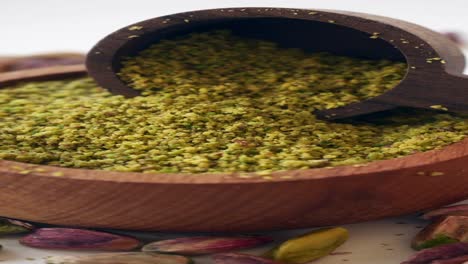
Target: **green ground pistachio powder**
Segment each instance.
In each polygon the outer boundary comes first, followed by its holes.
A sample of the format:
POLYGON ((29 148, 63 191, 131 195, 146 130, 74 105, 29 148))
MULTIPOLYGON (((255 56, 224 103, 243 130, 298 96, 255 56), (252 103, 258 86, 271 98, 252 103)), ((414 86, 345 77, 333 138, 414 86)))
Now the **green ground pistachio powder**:
POLYGON ((0 159, 14 160, 23 162, 71 167, 123 171, 150 172, 206 172, 271 171, 365 163, 370 161, 393 158, 437 148, 462 140, 468 132, 468 118, 434 111, 402 111, 380 118, 378 122, 333 123, 316 119, 313 110, 336 107, 375 96, 395 86, 405 73, 406 64, 387 61, 369 61, 323 54, 306 54, 298 50, 278 48, 271 42, 237 38, 224 30, 190 35, 176 40, 166 40, 152 46, 135 57, 126 59, 120 76, 145 95, 129 99, 112 95, 87 78, 68 80, 26 83, 0 90, 0 159))

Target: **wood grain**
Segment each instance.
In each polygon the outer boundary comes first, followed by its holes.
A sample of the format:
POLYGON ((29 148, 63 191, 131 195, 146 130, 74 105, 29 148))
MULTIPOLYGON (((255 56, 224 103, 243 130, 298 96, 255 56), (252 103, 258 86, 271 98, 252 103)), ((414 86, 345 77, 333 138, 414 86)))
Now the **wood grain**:
POLYGON ((60 79, 74 77, 83 76, 87 74, 85 65, 79 65, 55 66, 41 68, 29 69, 17 71, 12 71, 0 74, 0 87, 5 87, 20 82, 33 81, 37 81, 53 79, 60 79))
POLYGON ((5 72, 21 70, 54 66, 59 65, 70 65, 83 64, 85 59, 85 55, 80 53, 44 53, 42 54, 38 54, 26 56, 18 56, 0 57, 0 73, 5 72))
MULTIPOLYGON (((271 175, 272 180, 253 175, 249 178, 240 178, 237 173, 199 174, 156 174, 130 173, 64 168, 27 164, 9 161, 0 161, 0 202, 0 215, 51 224, 75 226, 143 230, 172 231, 210 231, 237 232, 325 226, 352 223, 399 215, 436 207, 468 198, 468 171, 466 167, 468 160, 468 139, 441 149, 420 153, 401 158, 374 162, 361 166, 344 166, 327 169, 314 169, 278 172, 271 175)), ((446 65, 433 64, 408 74, 407 78, 414 74, 430 79, 449 70, 452 74, 461 73, 465 61, 459 51, 439 36, 428 31, 419 31, 418 27, 407 27, 408 33, 399 21, 381 22, 376 18, 358 14, 349 15, 320 11, 302 10, 253 8, 226 10, 215 10, 178 14, 135 24, 156 23, 173 26, 184 23, 184 19, 199 19, 204 25, 228 18, 238 18, 235 14, 248 11, 247 16, 269 17, 284 16, 301 19, 316 16, 308 13, 317 12, 319 21, 335 20, 329 25, 351 22, 361 29, 360 23, 369 24, 368 31, 384 32, 396 39, 405 38, 428 44, 415 52, 411 47, 401 48, 411 66, 424 56, 443 56, 447 61, 446 65), (420 39, 411 31, 426 32, 420 39), (171 22, 164 23, 169 17, 171 22)), ((388 58, 401 59, 400 45, 395 53, 394 46, 380 48, 388 58)), ((277 28, 279 33, 292 29, 286 26, 277 28)), ((341 52, 355 52, 360 47, 351 45, 352 49, 341 52)), ((92 51, 106 52, 102 45, 92 51)), ((110 61, 102 61, 105 67, 112 65, 110 61)), ((58 78, 51 74, 47 79, 58 78)), ((98 67, 91 62, 87 66, 98 67)), ((234 19, 236 24, 241 22, 234 19)), ((290 40, 296 39, 291 35, 290 40)))

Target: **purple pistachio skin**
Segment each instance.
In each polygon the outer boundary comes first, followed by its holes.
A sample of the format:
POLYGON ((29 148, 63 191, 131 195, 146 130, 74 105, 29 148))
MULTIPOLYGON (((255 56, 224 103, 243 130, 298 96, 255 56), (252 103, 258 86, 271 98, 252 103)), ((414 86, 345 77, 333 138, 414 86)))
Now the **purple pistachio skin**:
POLYGON ((107 253, 89 254, 78 256, 51 256, 45 258, 45 263, 48 264, 193 264, 192 260, 188 258, 183 256, 171 255, 167 255, 154 253, 134 252, 128 252, 124 253, 121 252, 117 253, 107 253))
POLYGON ((419 251, 407 260, 400 264, 432 264, 432 261, 449 259, 461 256, 468 254, 468 243, 454 243, 452 244, 444 245, 423 250, 419 251))
POLYGON ((465 256, 462 256, 450 259, 440 260, 436 260, 431 262, 431 264, 462 264, 468 262, 468 255, 463 255, 465 256))
POLYGON ((269 237, 259 236, 221 237, 200 236, 196 237, 189 237, 158 241, 147 244, 141 250, 145 252, 153 252, 188 255, 199 255, 216 253, 251 248, 271 242, 273 239, 269 237))
POLYGON ((462 205, 457 205, 444 207, 430 211, 426 213, 421 216, 423 219, 430 220, 443 216, 468 216, 468 204, 460 204, 462 205))
POLYGON ((245 254, 231 253, 227 253, 223 254, 217 254, 212 256, 212 258, 215 264, 282 264, 273 260, 255 256, 245 254))
POLYGON ((40 228, 34 232, 20 239, 20 243, 26 246, 39 248, 52 249, 88 250, 122 251, 126 251, 134 249, 140 245, 139 241, 133 238, 109 233, 82 229, 62 228, 40 228))

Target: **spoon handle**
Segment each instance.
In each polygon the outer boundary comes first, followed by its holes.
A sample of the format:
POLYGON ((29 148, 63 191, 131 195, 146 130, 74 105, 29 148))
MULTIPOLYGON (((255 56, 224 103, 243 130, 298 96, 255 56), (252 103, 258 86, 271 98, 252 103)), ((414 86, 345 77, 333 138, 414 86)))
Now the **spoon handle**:
POLYGON ((468 113, 468 76, 464 75, 442 74, 438 76, 428 77, 405 83, 405 87, 398 87, 388 93, 374 99, 384 102, 391 103, 398 106, 402 106, 418 108, 435 109, 453 112, 468 113))
POLYGON ((363 101, 356 103, 354 103, 341 107, 323 110, 317 111, 316 110, 315 114, 319 119, 326 120, 334 120, 343 119, 351 117, 364 115, 379 112, 390 110, 396 108, 396 105, 388 104, 376 101, 372 99, 368 99, 370 100, 363 101))
POLYGON ((82 76, 86 75, 86 68, 82 63, 77 65, 55 66, 40 68, 8 72, 0 74, 0 88, 7 86, 12 85, 18 82, 31 81, 37 81, 61 78, 75 77, 82 76))
POLYGON ((347 118, 389 110, 399 107, 407 107, 428 109, 446 111, 464 113, 468 113, 468 76, 464 75, 452 75, 442 74, 444 75, 423 79, 419 78, 406 81, 404 85, 400 86, 381 95, 364 101, 336 108, 319 111, 315 113, 319 118, 326 120, 335 120, 347 118))

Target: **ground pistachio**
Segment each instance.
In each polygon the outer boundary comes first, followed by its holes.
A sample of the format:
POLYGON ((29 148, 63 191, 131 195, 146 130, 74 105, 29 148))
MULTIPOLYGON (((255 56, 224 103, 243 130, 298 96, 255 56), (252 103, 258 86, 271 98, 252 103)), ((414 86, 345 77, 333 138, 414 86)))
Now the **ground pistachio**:
POLYGON ((34 227, 30 224, 17 220, 8 219, 4 218, 0 218, 0 236, 3 235, 7 235, 14 234, 23 233, 31 231, 34 227))
POLYGON ((315 230, 309 233, 288 240, 282 243, 265 254, 265 256, 280 262, 295 264, 304 264, 328 255, 347 240, 349 235, 347 230, 341 227, 334 227, 336 228, 331 228, 315 230))
POLYGON ((271 42, 241 38, 225 30, 191 34, 179 38, 160 41, 134 57, 124 59, 119 76, 132 87, 141 91, 143 95, 133 98, 112 95, 87 78, 25 83, 0 89, 0 159, 56 166, 118 171, 172 173, 251 172, 316 168, 368 163, 372 161, 395 158, 442 147, 464 139, 468 130, 468 117, 432 111, 400 109, 371 121, 357 120, 346 123, 329 122, 317 119, 313 111, 341 106, 374 97, 394 87, 406 75, 406 63, 384 60, 366 60, 323 53, 306 53, 298 49, 283 48, 271 42))
POLYGON ((82 229, 64 228, 41 228, 36 230, 32 233, 20 239, 20 243, 26 246, 39 248, 50 249, 88 250, 119 251, 127 251, 132 250, 140 246, 140 241, 134 238, 105 232, 82 229))
POLYGON ((252 248, 273 241, 273 238, 262 236, 250 236, 222 237, 200 236, 195 237, 187 237, 165 240, 153 242, 146 245, 142 248, 142 251, 147 252, 153 252, 189 255, 195 255, 210 254, 235 250, 252 248))
POLYGON ((193 262, 188 258, 183 256, 171 255, 167 255, 152 253, 130 252, 128 253, 107 253, 93 254, 81 256, 53 256, 46 258, 45 263, 48 264, 189 264, 193 262))

